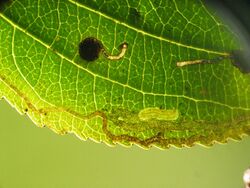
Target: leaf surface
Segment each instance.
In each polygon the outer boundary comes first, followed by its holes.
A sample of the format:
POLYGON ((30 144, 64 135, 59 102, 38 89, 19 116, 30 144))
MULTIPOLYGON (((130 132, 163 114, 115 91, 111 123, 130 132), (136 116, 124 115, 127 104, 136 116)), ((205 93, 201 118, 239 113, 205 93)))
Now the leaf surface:
POLYGON ((199 1, 194 0, 180 1, 164 1, 152 0, 146 1, 100 0, 96 1, 78 0, 63 0, 47 1, 15 0, 0 8, 0 97, 4 97, 21 113, 25 113, 39 126, 46 126, 60 134, 73 133, 83 140, 88 138, 111 145, 118 143, 125 145, 136 144, 146 148, 153 145, 162 148, 168 148, 171 144, 178 147, 191 146, 195 143, 210 145, 215 141, 226 142, 228 138, 239 139, 243 134, 250 134, 250 75, 241 73, 227 57, 218 63, 203 64, 181 67, 177 67, 177 62, 223 57, 235 50, 241 49, 235 34, 199 1), (108 59, 102 54, 95 62, 88 62, 80 58, 78 51, 78 44, 87 37, 95 37, 101 42, 107 52, 111 54, 119 54, 119 45, 124 42, 128 43, 128 48, 123 57, 117 61, 108 59))

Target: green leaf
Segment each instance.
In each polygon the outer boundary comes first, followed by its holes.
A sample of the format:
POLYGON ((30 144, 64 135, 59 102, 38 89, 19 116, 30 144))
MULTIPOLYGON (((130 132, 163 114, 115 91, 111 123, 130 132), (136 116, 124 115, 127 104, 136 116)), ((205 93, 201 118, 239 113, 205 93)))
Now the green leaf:
POLYGON ((147 149, 152 145, 162 148, 168 148, 171 144, 178 147, 191 146, 195 143, 210 145, 216 142, 226 142, 228 138, 240 139, 243 134, 250 134, 250 76, 240 72, 238 68, 232 65, 230 58, 231 51, 242 49, 235 34, 210 11, 206 7, 201 1, 194 0, 180 1, 171 0, 167 1, 152 0, 146 1, 100 0, 96 1, 78 0, 64 0, 46 1, 16 0, 11 1, 1 8, 0 17, 0 96, 6 98, 21 114, 25 113, 39 126, 46 126, 60 134, 73 133, 83 140, 88 138, 111 145, 118 143, 125 145, 137 144, 147 149), (101 42, 106 52, 110 54, 119 54, 119 46, 126 41, 128 47, 123 57, 118 60, 110 60, 102 52, 96 61, 88 62, 79 57, 78 49, 79 43, 87 37, 94 37, 101 42), (196 60, 208 60, 223 59, 215 63, 207 63, 178 67, 177 62, 196 60))

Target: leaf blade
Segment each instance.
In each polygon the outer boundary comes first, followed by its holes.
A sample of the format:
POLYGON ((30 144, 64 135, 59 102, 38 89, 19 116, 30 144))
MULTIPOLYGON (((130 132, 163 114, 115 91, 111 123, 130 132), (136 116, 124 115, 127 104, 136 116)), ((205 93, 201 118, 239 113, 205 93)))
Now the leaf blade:
MULTIPOLYGON (((12 89, 22 100, 16 106, 23 112, 27 107, 29 116, 39 125, 46 125, 58 133, 73 132, 83 139, 90 138, 111 144, 117 142, 127 145, 134 143, 147 147, 153 144, 166 149, 170 145, 180 146, 184 145, 191 146, 195 141, 208 145, 215 141, 225 142, 229 136, 238 139, 242 133, 249 133, 249 90, 240 93, 240 86, 243 90, 249 83, 249 75, 243 75, 226 61, 222 64, 187 67, 182 69, 176 68, 176 62, 185 58, 199 58, 225 54, 223 52, 191 46, 165 38, 153 35, 119 20, 114 19, 99 11, 94 10, 77 2, 69 1, 58 1, 45 11, 44 24, 51 20, 55 20, 56 24, 52 25, 52 29, 48 26, 42 33, 39 26, 15 20, 15 10, 12 6, 13 12, 7 10, 0 14, 1 22, 9 25, 12 35, 8 34, 1 36, 1 41, 7 36, 12 36, 9 42, 9 50, 13 60, 3 61, 5 66, 16 67, 12 69, 17 74, 22 85, 28 88, 18 87, 2 65, 0 74, 2 82, 9 85, 9 89, 1 89, 4 96, 12 89), (109 61, 102 57, 92 64, 86 64, 79 57, 77 48, 81 38, 92 35, 91 27, 94 27, 95 35, 103 41, 105 47, 110 51, 117 51, 117 46, 124 41, 128 41, 130 47, 121 61, 117 62, 109 61), (144 117, 147 121, 141 121, 139 113, 153 107, 159 109, 150 114, 144 113, 144 117), (179 115, 177 120, 170 121, 166 112, 177 110, 179 115), (84 23, 90 14, 93 24, 84 23), (66 20, 71 20, 72 24, 65 24, 66 20), (44 35, 49 32, 56 33, 49 36, 44 35), (69 12, 65 13, 67 9, 73 14, 72 19, 69 12), (156 118, 161 116, 164 121, 156 118), (49 17, 47 12, 53 12, 49 17), (56 22, 61 19, 60 25, 56 22), (161 49, 160 52, 153 49, 161 49), (67 39, 65 44, 63 38, 67 39), (81 29, 80 24, 85 30, 81 29)), ((32 9, 29 14, 42 14, 41 10, 32 9)), ((230 42, 229 48, 234 49, 237 44, 230 42)), ((8 98, 12 103, 16 103, 12 96, 8 98)), ((3 55, 1 49, 1 58, 8 57, 3 55)), ((215 49, 217 44, 213 45, 215 49)))

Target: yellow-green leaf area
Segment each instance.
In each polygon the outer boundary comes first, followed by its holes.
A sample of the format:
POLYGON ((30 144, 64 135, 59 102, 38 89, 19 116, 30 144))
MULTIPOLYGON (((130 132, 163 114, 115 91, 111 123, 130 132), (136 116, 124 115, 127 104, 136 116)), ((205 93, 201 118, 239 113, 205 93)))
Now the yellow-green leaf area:
POLYGON ((21 113, 25 113, 39 126, 47 126, 59 134, 74 133, 81 139, 91 139, 111 145, 118 143, 128 146, 134 144, 147 148, 153 145, 162 148, 167 148, 172 145, 179 147, 192 145, 198 143, 205 145, 210 145, 215 142, 226 142, 229 138, 240 139, 242 135, 250 133, 250 74, 244 74, 236 67, 232 65, 230 58, 225 58, 218 63, 202 64, 178 67, 176 62, 204 59, 210 59, 227 56, 233 51, 242 49, 235 34, 201 1, 194 0, 180 1, 173 0, 167 1, 150 0, 146 1, 101 0, 97 1, 77 0, 34 1, 28 0, 14 0, 4 5, 0 12, 0 97, 4 97, 21 113), (125 42, 129 45, 124 54, 117 60, 108 59, 102 52, 98 59, 92 62, 87 62, 79 56, 79 43, 87 37, 93 37, 99 40, 108 54, 120 54, 119 46, 125 42))

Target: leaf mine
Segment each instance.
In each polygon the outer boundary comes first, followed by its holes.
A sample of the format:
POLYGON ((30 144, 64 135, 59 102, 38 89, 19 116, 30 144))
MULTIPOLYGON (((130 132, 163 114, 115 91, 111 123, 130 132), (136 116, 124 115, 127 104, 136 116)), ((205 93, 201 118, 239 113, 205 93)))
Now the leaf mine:
POLYGON ((128 45, 126 42, 122 43, 119 47, 120 51, 120 53, 116 55, 112 55, 107 52, 104 47, 101 41, 93 37, 87 37, 89 38, 85 38, 79 45, 79 54, 81 58, 89 62, 94 61, 99 58, 99 54, 102 53, 105 55, 103 56, 110 60, 118 60, 122 58, 125 54, 128 47, 128 45))
POLYGON ((140 120, 145 121, 154 119, 158 120, 173 121, 178 119, 179 115, 179 111, 175 109, 171 110, 172 109, 164 110, 166 109, 152 108, 146 108, 142 110, 141 110, 138 115, 140 120))
POLYGON ((222 56, 219 56, 215 58, 211 59, 202 59, 196 60, 180 61, 176 63, 177 67, 182 67, 190 65, 203 64, 210 64, 219 63, 223 61, 229 59, 232 64, 232 65, 236 67, 243 73, 250 73, 250 64, 248 60, 249 60, 249 54, 246 54, 246 52, 239 50, 235 50, 230 53, 227 53, 222 56))
POLYGON ((129 45, 125 42, 123 43, 119 46, 120 52, 120 53, 116 55, 112 55, 108 54, 104 49, 103 52, 107 59, 112 60, 118 60, 124 57, 125 54, 127 50, 128 46, 129 45))

